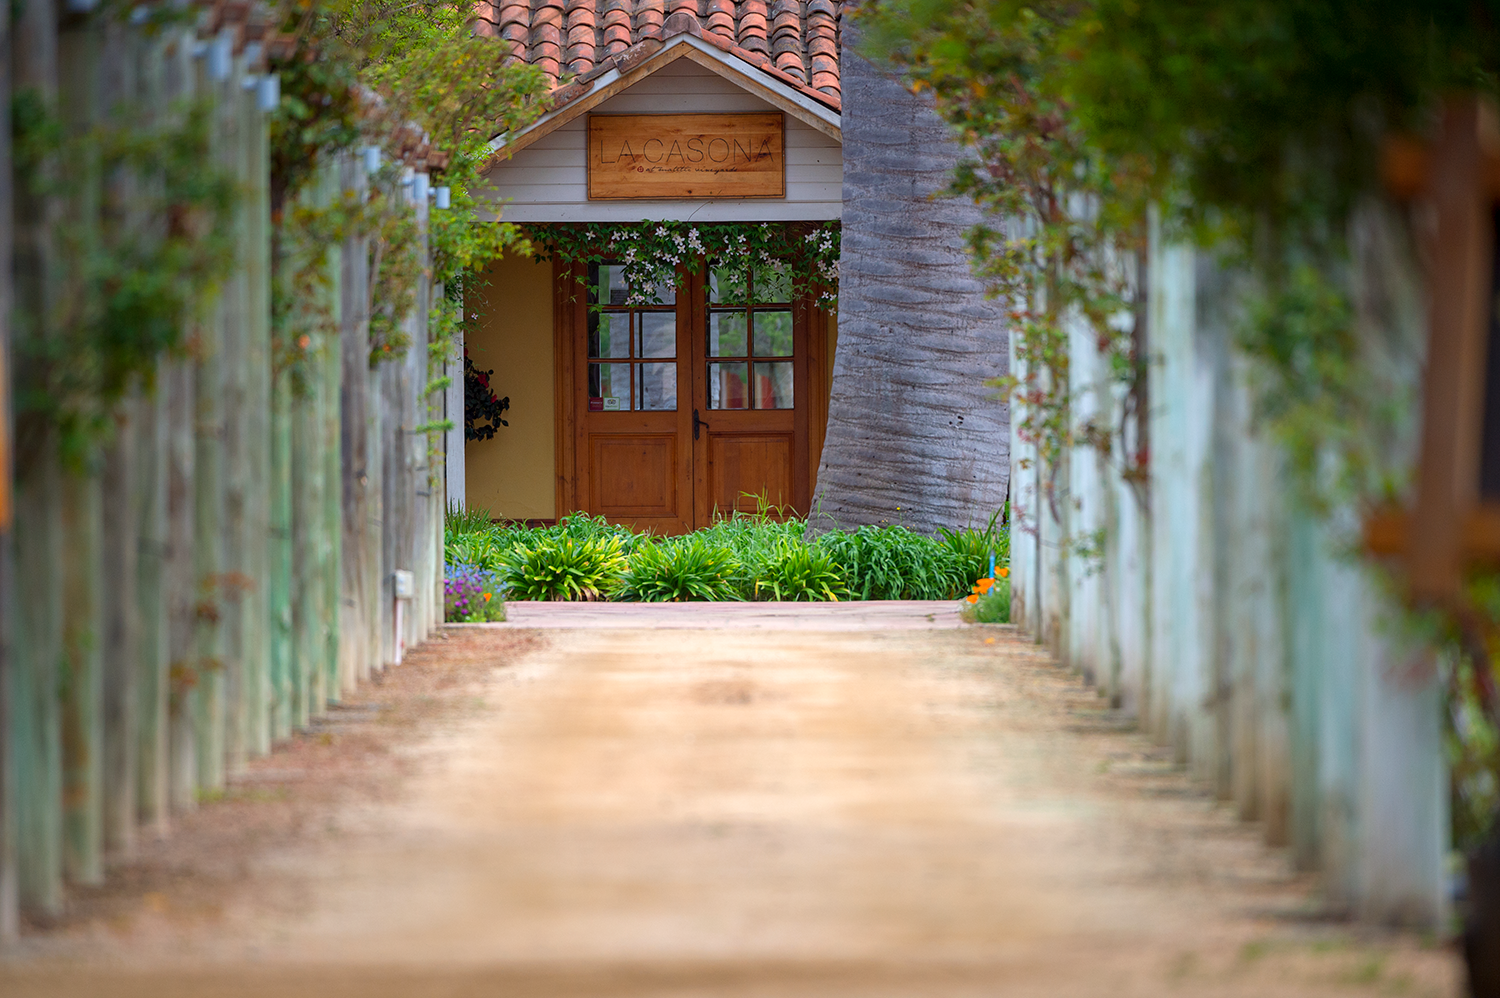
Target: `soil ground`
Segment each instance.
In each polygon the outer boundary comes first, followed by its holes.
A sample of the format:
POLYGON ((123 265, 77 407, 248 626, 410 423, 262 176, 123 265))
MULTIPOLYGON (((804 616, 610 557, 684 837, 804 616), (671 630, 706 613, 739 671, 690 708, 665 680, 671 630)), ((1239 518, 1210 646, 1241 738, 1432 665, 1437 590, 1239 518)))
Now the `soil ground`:
POLYGON ((1315 884, 1199 788, 1091 691, 1008 628, 961 626, 945 604, 864 605, 817 609, 515 608, 512 624, 450 628, 301 736, 250 767, 228 789, 113 869, 108 887, 75 893, 64 922, 36 927, 0 963, 0 995, 22 996, 376 996, 604 998, 942 998, 1098 995, 1459 995, 1461 975, 1451 947, 1442 940, 1356 929, 1320 911, 1315 884))

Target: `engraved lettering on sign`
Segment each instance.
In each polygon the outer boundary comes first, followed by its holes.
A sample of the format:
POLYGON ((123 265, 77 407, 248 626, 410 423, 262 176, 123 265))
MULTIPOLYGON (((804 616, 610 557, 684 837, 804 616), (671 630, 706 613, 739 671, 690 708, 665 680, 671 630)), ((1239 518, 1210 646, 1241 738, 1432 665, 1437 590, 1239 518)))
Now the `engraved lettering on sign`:
POLYGON ((681 199, 785 197, 784 117, 779 113, 746 114, 594 115, 588 121, 588 197, 592 199, 681 199))

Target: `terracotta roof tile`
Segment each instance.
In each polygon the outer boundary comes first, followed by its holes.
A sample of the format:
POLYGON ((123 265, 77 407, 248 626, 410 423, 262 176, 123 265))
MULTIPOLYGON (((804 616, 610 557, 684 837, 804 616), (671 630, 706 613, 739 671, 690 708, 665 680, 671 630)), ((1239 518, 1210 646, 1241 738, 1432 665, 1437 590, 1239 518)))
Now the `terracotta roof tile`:
POLYGON ((554 108, 588 91, 575 85, 578 79, 593 80, 612 67, 626 73, 660 48, 663 40, 686 32, 757 67, 767 75, 837 110, 840 106, 839 33, 844 0, 478 0, 473 21, 475 33, 507 40, 517 57, 540 68, 554 84, 549 99, 554 108))

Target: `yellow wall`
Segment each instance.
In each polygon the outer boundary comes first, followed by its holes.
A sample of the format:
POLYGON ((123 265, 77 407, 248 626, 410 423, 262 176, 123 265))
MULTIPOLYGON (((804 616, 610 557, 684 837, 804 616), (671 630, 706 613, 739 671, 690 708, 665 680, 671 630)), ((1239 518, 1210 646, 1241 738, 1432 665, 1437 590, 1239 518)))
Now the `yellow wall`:
POLYGON ((486 272, 487 284, 470 295, 464 306, 481 317, 479 327, 469 333, 465 348, 479 370, 494 370, 491 386, 500 397, 510 396, 509 427, 500 427, 494 439, 468 442, 465 447, 467 505, 486 509, 495 519, 550 519, 556 517, 552 267, 517 255, 493 263, 486 272))

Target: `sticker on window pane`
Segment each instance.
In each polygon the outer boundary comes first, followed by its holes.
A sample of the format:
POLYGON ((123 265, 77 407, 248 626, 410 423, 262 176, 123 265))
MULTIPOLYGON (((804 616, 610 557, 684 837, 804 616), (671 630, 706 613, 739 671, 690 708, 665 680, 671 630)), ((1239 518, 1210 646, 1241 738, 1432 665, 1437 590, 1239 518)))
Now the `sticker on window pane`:
POLYGON ((793 364, 789 362, 758 363, 754 364, 755 409, 794 409, 793 392, 793 364))
POLYGON ((746 357, 746 313, 740 311, 710 312, 708 340, 708 355, 714 357, 746 357))
POLYGON ((640 335, 640 351, 638 356, 649 358, 668 358, 676 356, 676 314, 671 312, 640 312, 638 316, 640 335))
POLYGON ((630 313, 618 312, 591 312, 588 317, 589 339, 589 357, 594 358, 625 358, 630 356, 629 350, 630 340, 629 334, 630 324, 630 313))
POLYGON ((677 364, 673 363, 648 363, 640 365, 638 374, 639 402, 639 409, 653 411, 675 411, 677 407, 677 364))
POLYGON ((709 408, 714 409, 750 409, 749 387, 747 379, 747 364, 742 362, 735 363, 709 363, 708 369, 709 408))
POLYGON ((589 368, 589 397, 602 399, 601 408, 604 411, 616 411, 630 408, 630 364, 622 363, 590 363, 589 368))
POLYGON ((753 318, 754 328, 754 355, 758 357, 781 357, 793 355, 792 313, 788 311, 756 311, 753 318))
POLYGON ((758 304, 774 304, 789 303, 792 299, 791 276, 790 271, 786 264, 778 261, 769 265, 755 266, 753 280, 754 302, 758 304))
POLYGON ((622 306, 628 303, 630 288, 625 279, 623 266, 618 264, 589 264, 589 303, 622 306))

